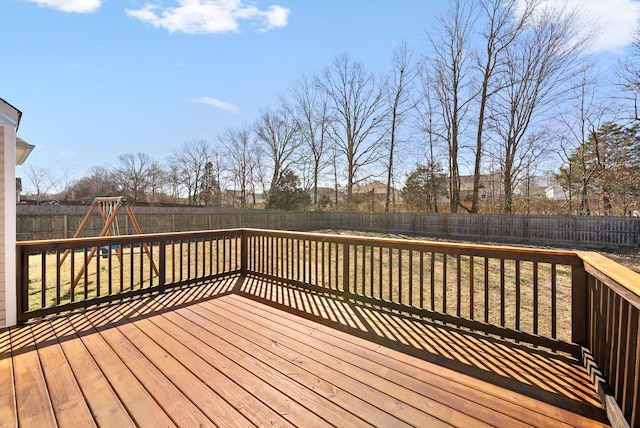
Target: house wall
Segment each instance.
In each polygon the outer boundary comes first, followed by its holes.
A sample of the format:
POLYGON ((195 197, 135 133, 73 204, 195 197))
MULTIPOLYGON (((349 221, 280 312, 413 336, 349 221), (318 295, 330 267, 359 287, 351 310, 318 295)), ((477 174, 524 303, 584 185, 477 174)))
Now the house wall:
MULTIPOLYGON (((0 280, 2 283, 0 286, 0 327, 7 325, 7 299, 6 284, 8 284, 6 278, 6 261, 7 245, 0 245, 0 280)), ((0 189, 5 189, 5 181, 4 172, 5 168, 4 161, 6 157, 5 152, 5 142, 7 139, 5 135, 9 127, 5 126, 4 127, 0 121, 0 189)), ((6 242, 5 213, 5 207, 6 203, 3 197, 0 200, 0 242, 6 242)))
MULTIPOLYGON (((16 292, 16 272, 15 259, 16 237, 16 208, 14 188, 15 184, 15 150, 16 128, 15 124, 8 124, 0 120, 0 243, 0 282, 0 327, 15 325, 17 321, 16 292)), ((17 122, 18 118, 9 116, 9 120, 13 119, 17 122)), ((16 114, 14 110, 10 112, 12 116, 16 114)))

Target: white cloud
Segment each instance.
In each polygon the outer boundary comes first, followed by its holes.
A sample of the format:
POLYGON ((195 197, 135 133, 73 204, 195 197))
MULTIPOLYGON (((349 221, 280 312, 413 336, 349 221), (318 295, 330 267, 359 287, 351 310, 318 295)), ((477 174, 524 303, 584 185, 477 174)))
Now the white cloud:
POLYGON ((26 0, 44 7, 48 7, 65 12, 80 13, 89 13, 94 12, 100 8, 103 0, 26 0))
POLYGON ((239 108, 234 104, 209 97, 202 97, 197 99, 193 100, 193 102, 208 104, 219 108, 228 111, 234 112, 238 112, 239 108))
POLYGON ((602 31, 594 44, 593 49, 596 51, 616 51, 622 48, 631 42, 640 17, 640 2, 629 0, 582 0, 585 9, 592 11, 593 15, 601 27, 602 31))
POLYGON ((259 31, 266 31, 275 28, 286 26, 289 13, 289 9, 275 5, 266 10, 261 10, 256 7, 243 3, 243 0, 178 0, 178 7, 163 7, 151 4, 137 10, 125 9, 127 15, 157 27, 166 29, 171 33, 179 31, 191 34, 220 33, 237 31, 241 20, 246 20, 259 27, 259 31))
POLYGON ((631 42, 640 17, 640 2, 636 0, 546 0, 547 5, 559 10, 576 10, 581 21, 580 25, 587 31, 592 31, 595 27, 599 31, 591 49, 595 52, 617 51, 623 48, 631 42))

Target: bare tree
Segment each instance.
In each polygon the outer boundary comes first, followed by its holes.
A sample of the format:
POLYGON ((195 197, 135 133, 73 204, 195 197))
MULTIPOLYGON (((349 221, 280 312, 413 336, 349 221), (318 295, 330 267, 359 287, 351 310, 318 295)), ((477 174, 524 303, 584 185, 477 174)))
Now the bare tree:
POLYGON ((189 140, 184 142, 179 148, 172 151, 173 154, 170 162, 178 176, 182 186, 187 192, 188 204, 195 204, 200 203, 200 194, 205 172, 205 165, 210 161, 212 149, 210 143, 206 140, 189 140))
POLYGON ((608 102, 603 102, 601 97, 598 97, 596 83, 603 81, 594 72, 591 64, 585 64, 580 70, 570 98, 571 108, 570 112, 560 116, 565 132, 560 145, 560 155, 564 163, 556 177, 566 193, 569 206, 569 213, 573 212, 574 191, 579 199, 578 213, 582 215, 590 215, 589 193, 593 181, 597 175, 597 168, 589 164, 587 144, 590 135, 595 133, 611 114, 612 110, 608 102))
POLYGON ((576 27, 578 20, 572 11, 561 11, 539 7, 531 16, 526 29, 517 40, 510 44, 506 50, 506 68, 501 85, 503 88, 498 95, 499 99, 492 107, 492 120, 499 147, 500 162, 503 181, 504 213, 513 212, 513 194, 519 176, 525 166, 535 162, 544 149, 543 144, 546 138, 545 128, 541 120, 556 100, 570 88, 565 83, 576 71, 581 59, 581 55, 587 45, 588 38, 580 37, 576 27))
POLYGON ((136 202, 141 201, 146 194, 150 181, 150 173, 151 169, 154 165, 153 159, 146 153, 140 152, 136 154, 130 153, 118 156, 117 164, 112 172, 115 180, 123 193, 130 197, 136 202))
POLYGON ((220 138, 221 142, 224 146, 228 164, 227 170, 230 175, 230 179, 234 186, 234 200, 237 199, 241 207, 246 207, 248 202, 248 197, 252 191, 255 193, 256 164, 257 158, 251 131, 249 127, 237 127, 233 128, 227 128, 220 138))
POLYGON ((32 195, 35 199, 37 204, 41 203, 43 199, 54 196, 57 198, 59 192, 56 190, 61 187, 62 178, 55 173, 52 169, 34 166, 33 164, 29 164, 26 168, 24 173, 27 183, 27 187, 31 189, 32 195))
POLYGON ((307 76, 302 76, 294 85, 291 91, 292 102, 291 113, 296 123, 303 145, 308 150, 303 150, 303 160, 309 160, 311 167, 311 177, 313 193, 312 203, 318 208, 318 186, 320 174, 328 164, 326 152, 329 126, 331 121, 326 93, 317 89, 312 78, 307 76))
POLYGON ((68 199, 77 200, 82 199, 86 200, 101 196, 111 196, 116 195, 120 192, 111 171, 104 167, 94 166, 90 170, 88 175, 77 180, 66 188, 64 194, 68 199))
POLYGON ((477 116, 476 144, 474 160, 473 179, 473 187, 470 212, 477 213, 478 209, 483 152, 485 149, 484 132, 486 125, 487 106, 493 96, 501 89, 499 76, 505 72, 506 50, 519 36, 523 32, 530 17, 540 0, 527 0, 523 1, 511 0, 482 0, 477 3, 480 10, 480 15, 484 23, 484 28, 481 33, 482 46, 479 46, 476 66, 480 76, 480 85, 477 96, 478 111, 477 116))
POLYGON ((413 61, 413 54, 405 41, 396 46, 393 53, 393 67, 385 86, 386 100, 388 104, 389 111, 387 116, 389 123, 387 167, 387 176, 385 206, 385 211, 389 213, 394 175, 395 157, 402 143, 401 134, 401 129, 407 117, 415 106, 415 102, 412 96, 414 83, 417 75, 416 67, 413 61))
POLYGON ((270 183, 268 185, 269 189, 275 188, 278 179, 283 171, 288 168, 291 162, 295 159, 296 151, 300 144, 297 129, 297 124, 293 117, 287 113, 287 109, 286 105, 276 110, 264 109, 254 124, 253 128, 257 138, 257 143, 262 145, 262 153, 266 154, 270 159, 271 163, 270 167, 271 175, 270 183))
POLYGON ((444 133, 441 137, 447 142, 448 152, 450 212, 456 212, 462 206, 460 192, 460 176, 461 142, 468 110, 474 95, 471 85, 472 81, 470 76, 471 58, 471 38, 475 21, 475 16, 472 5, 466 3, 462 0, 452 0, 446 14, 438 19, 439 25, 436 32, 429 36, 431 52, 430 65, 433 71, 433 85, 442 118, 444 133))
POLYGON ((158 161, 153 161, 150 166, 147 173, 148 179, 148 191, 146 196, 148 204, 154 204, 159 202, 159 197, 167 185, 168 181, 167 173, 158 161))
POLYGON ((436 119, 437 112, 435 105, 434 92, 429 68, 425 67, 421 67, 420 72, 421 93, 419 102, 416 105, 415 113, 416 125, 415 125, 426 138, 425 145, 421 147, 422 151, 419 155, 426 158, 425 166, 427 166, 429 189, 431 195, 433 195, 433 206, 428 208, 437 213, 438 209, 439 183, 442 177, 437 174, 440 167, 438 152, 438 141, 443 132, 438 128, 442 123, 436 119))
POLYGON ((317 81, 317 86, 324 91, 330 101, 331 115, 335 117, 335 121, 331 122, 330 135, 336 147, 345 159, 347 170, 346 196, 348 209, 353 209, 355 205, 353 194, 353 185, 366 178, 362 175, 365 169, 380 160, 380 153, 384 134, 380 132, 383 119, 383 94, 373 75, 366 72, 362 64, 351 59, 347 53, 335 58, 332 65, 324 69, 317 81))
POLYGON ((640 95, 640 22, 635 32, 629 53, 626 57, 622 59, 618 66, 617 72, 619 80, 618 84, 622 89, 623 99, 632 104, 632 111, 630 117, 633 121, 640 121, 640 109, 639 105, 640 95))

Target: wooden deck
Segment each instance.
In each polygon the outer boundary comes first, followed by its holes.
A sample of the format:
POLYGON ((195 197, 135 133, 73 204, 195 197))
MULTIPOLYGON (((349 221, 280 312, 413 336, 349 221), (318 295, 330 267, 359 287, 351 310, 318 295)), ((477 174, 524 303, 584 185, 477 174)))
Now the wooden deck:
POLYGON ((608 422, 589 378, 578 360, 439 324, 403 316, 352 301, 324 296, 276 283, 249 278, 233 277, 211 283, 0 331, 0 426, 145 426, 294 426, 305 427, 328 426, 462 426, 603 426, 608 422))

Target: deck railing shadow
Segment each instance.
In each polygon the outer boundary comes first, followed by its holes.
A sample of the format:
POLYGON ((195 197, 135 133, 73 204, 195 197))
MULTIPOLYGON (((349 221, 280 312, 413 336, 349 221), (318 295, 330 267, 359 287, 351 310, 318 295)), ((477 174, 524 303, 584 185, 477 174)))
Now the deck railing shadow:
MULTIPOLYGON (((416 318, 429 319, 433 324, 457 327, 439 329, 441 342, 456 340, 468 344, 456 350, 459 354, 481 338, 496 351, 495 361, 502 359, 498 346, 507 343, 523 355, 535 356, 545 352, 576 357, 589 367, 610 419, 634 426, 640 424, 640 276, 595 253, 482 245, 476 245, 246 229, 24 242, 17 243, 17 314, 21 322, 163 292, 175 287, 200 286, 234 275, 287 284, 275 302, 267 289, 250 295, 317 318, 321 312, 313 312, 314 293, 338 297, 335 302, 358 302, 350 308, 337 304, 322 308, 327 320, 357 333, 366 319, 367 329, 391 328, 387 341, 410 350, 418 333, 415 326, 401 333, 390 327, 416 318), (305 289, 300 300, 292 300, 294 290, 305 289), (402 314, 402 318, 388 318, 389 313, 402 314), (68 251, 71 257, 61 257, 68 251)), ((476 359, 477 375, 503 370, 494 364, 492 372, 489 360, 476 359)), ((430 358, 452 362, 432 350, 430 358)), ((236 292, 249 293, 246 284, 236 292)))
POLYGON ((332 293, 325 294, 283 282, 248 277, 236 294, 344 332, 458 372, 578 413, 597 421, 602 415, 598 403, 591 401, 593 386, 589 378, 579 376, 575 366, 582 363, 570 356, 464 329, 425 318, 401 314, 383 306, 374 306, 356 299, 348 299, 332 293), (572 378, 572 384, 580 385, 578 389, 567 389, 562 379, 572 378))

